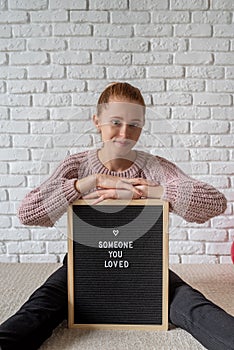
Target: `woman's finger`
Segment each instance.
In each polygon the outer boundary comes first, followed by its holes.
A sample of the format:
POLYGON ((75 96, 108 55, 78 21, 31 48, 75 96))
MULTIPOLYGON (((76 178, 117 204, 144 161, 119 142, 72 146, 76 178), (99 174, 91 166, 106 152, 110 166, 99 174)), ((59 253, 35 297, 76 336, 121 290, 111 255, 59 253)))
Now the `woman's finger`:
POLYGON ((90 193, 89 193, 81 198, 85 199, 91 199, 100 197, 101 195, 100 191, 94 191, 90 193))
MULTIPOLYGON (((134 192, 134 193, 131 191, 123 189, 119 189, 121 190, 116 190, 116 198, 121 199, 127 199, 129 200, 139 198, 143 195, 142 194, 138 195, 140 194, 134 192)), ((140 191, 141 193, 141 190, 140 191)))
POLYGON ((97 198, 99 199, 100 197, 107 196, 109 198, 117 198, 116 190, 114 189, 102 189, 100 190, 94 191, 82 197, 84 199, 93 199, 97 198))
POLYGON ((138 189, 134 188, 133 184, 129 183, 131 182, 126 181, 127 179, 122 178, 114 176, 101 174, 100 176, 99 174, 98 180, 97 187, 104 189, 110 188, 121 189, 126 189, 130 191, 139 195, 141 194, 138 189))
POLYGON ((104 189, 106 190, 101 190, 95 191, 91 193, 84 196, 83 195, 83 199, 97 199, 91 204, 96 204, 106 199, 128 199, 128 200, 140 198, 141 196, 128 190, 124 189, 104 189))
POLYGON ((115 199, 115 197, 113 196, 115 196, 113 191, 108 190, 104 193, 91 204, 94 205, 101 202, 106 199, 115 199))
POLYGON ((100 196, 100 197, 95 200, 95 201, 90 204, 93 205, 94 205, 99 203, 105 199, 104 196, 100 196))
POLYGON ((123 180, 121 179, 116 182, 116 189, 119 190, 124 189, 136 194, 136 195, 141 196, 142 194, 140 190, 136 188, 133 184, 126 182, 123 180))
MULTIPOLYGON (((159 183, 151 181, 151 180, 140 178, 129 178, 131 179, 127 179, 126 178, 126 182, 130 183, 135 186, 138 185, 144 185, 153 186, 157 186, 159 183)), ((123 180, 124 181, 125 183, 125 180, 123 180)))

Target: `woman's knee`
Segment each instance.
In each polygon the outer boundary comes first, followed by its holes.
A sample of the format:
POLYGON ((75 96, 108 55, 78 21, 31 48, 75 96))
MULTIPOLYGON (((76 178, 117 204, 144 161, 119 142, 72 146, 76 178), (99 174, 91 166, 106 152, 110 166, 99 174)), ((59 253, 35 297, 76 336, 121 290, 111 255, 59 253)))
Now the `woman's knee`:
POLYGON ((187 325, 194 322, 202 317, 204 306, 210 303, 199 291, 194 289, 190 285, 184 284, 175 289, 173 297, 170 304, 170 311, 169 316, 172 323, 176 325, 181 326, 186 322, 186 326, 187 325))

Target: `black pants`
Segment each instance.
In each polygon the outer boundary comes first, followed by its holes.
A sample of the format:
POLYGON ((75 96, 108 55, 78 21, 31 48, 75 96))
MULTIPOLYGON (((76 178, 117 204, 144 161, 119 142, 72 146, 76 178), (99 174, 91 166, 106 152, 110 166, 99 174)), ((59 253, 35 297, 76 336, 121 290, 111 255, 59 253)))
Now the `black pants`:
MULTIPOLYGON (((14 350, 18 349, 31 350, 38 349, 43 342, 52 334, 54 328, 67 318, 67 257, 65 257, 63 265, 48 278, 44 284, 35 291, 20 309, 0 326, 0 345, 2 350, 14 350)), ((174 272, 170 271, 169 278, 169 319, 171 323, 186 330, 190 333, 202 344, 208 349, 213 350, 234 350, 234 317, 233 317, 207 299, 198 291, 194 289, 187 284, 178 276, 174 272)))

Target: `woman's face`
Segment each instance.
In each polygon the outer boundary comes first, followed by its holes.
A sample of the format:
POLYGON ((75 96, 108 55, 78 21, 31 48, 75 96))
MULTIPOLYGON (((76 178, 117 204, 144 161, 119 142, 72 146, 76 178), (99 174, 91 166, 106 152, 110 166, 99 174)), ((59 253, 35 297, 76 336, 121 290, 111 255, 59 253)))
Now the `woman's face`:
POLYGON ((104 104, 100 117, 94 116, 94 122, 97 128, 101 133, 102 140, 104 144, 104 146, 118 153, 123 153, 125 154, 131 150, 138 140, 140 136, 144 122, 144 108, 142 105, 124 100, 111 99, 108 104, 104 104))

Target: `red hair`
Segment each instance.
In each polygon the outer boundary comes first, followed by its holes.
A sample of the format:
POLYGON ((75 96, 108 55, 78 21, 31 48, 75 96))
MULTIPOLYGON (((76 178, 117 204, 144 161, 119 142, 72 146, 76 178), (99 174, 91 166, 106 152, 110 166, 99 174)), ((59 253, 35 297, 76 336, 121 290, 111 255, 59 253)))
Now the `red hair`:
POLYGON ((98 100, 97 107, 97 115, 100 115, 101 112, 104 104, 108 103, 112 97, 117 98, 125 99, 131 102, 133 102, 137 103, 145 108, 145 102, 143 97, 139 89, 125 82, 113 82, 107 86, 101 94, 98 100))

